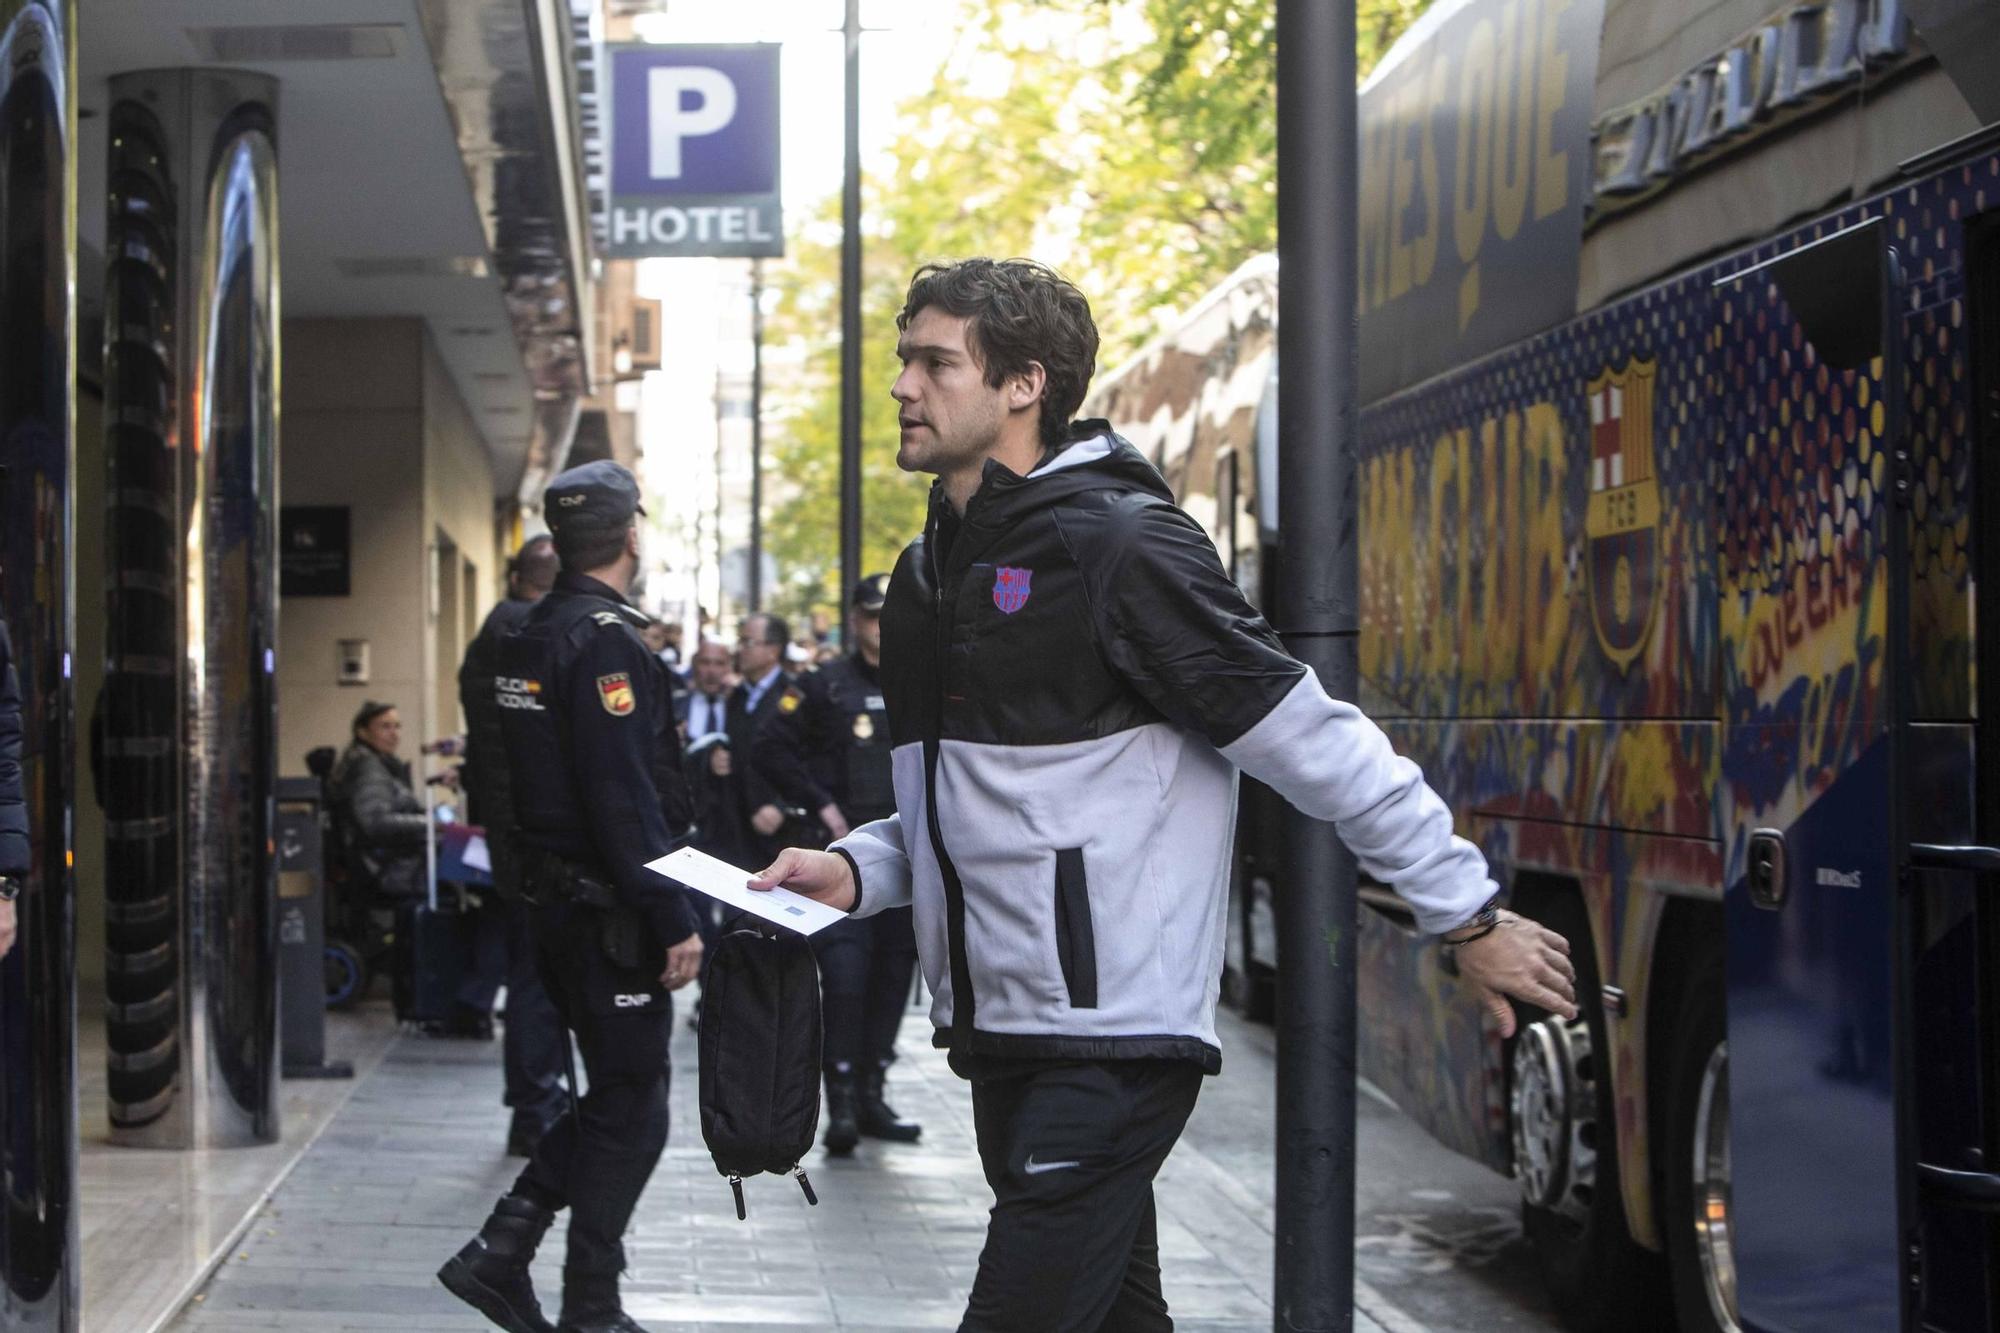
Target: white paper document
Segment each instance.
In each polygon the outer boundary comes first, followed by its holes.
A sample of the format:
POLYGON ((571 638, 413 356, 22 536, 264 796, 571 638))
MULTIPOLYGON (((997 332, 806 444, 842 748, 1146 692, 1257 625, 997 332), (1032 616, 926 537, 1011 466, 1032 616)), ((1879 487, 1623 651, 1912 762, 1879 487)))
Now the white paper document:
POLYGON ((724 903, 808 936, 846 918, 846 913, 783 888, 757 892, 746 887, 752 873, 689 847, 648 863, 645 868, 724 903))

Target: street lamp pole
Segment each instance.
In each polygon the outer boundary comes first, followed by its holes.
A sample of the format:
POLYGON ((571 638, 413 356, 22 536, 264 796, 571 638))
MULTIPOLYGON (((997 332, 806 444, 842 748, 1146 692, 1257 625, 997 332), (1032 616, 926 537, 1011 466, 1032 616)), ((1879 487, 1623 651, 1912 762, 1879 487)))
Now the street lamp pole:
MULTIPOLYGON (((1289 650, 1314 671, 1333 698, 1357 698, 1357 524, 1354 456, 1358 393, 1355 330, 1357 272, 1355 187, 1357 180, 1356 15, 1352 0, 1276 0, 1277 166, 1281 309, 1279 323, 1279 529, 1277 625, 1289 650)), ((1274 1329, 1349 1332, 1353 1325, 1357 897, 1355 864, 1330 825, 1287 812, 1287 882, 1278 897, 1277 1119, 1274 1329)))
POLYGON ((861 193, 859 134, 859 66, 861 27, 860 0, 846 0, 843 34, 845 41, 845 164, 842 199, 840 453, 840 584, 835 593, 843 605, 849 591, 861 578, 862 542, 861 511, 861 301, 862 267, 860 223, 861 193))

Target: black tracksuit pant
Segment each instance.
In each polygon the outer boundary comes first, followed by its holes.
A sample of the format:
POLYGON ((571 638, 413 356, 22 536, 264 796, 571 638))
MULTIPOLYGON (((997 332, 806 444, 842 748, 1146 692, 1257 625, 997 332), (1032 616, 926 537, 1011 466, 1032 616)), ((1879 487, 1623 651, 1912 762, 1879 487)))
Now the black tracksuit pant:
POLYGON ((997 1197, 961 1333, 1153 1333, 1173 1328, 1162 1291, 1152 1182, 1192 1112, 1202 1078, 1200 1067, 1185 1061, 1141 1060, 1077 1063, 954 1060, 954 1066, 971 1077, 975 1126, 984 1172, 997 1197))
POLYGON ((587 1088, 575 1113, 565 1110, 539 1142, 513 1191, 552 1209, 571 1209, 565 1273, 613 1279, 626 1267, 622 1237, 668 1138, 668 1050, 672 1021, 671 998, 656 984, 664 953, 635 969, 618 969, 605 958, 600 941, 600 917, 596 909, 563 905, 538 909, 534 926, 541 938, 543 974, 548 993, 576 1038, 587 1088))
POLYGON ((917 956, 911 908, 888 909, 870 917, 837 922, 810 937, 821 973, 824 1035, 823 1062, 830 1069, 844 1065, 857 1070, 870 1063, 885 1066, 894 1059, 896 1038, 908 1004, 917 956))

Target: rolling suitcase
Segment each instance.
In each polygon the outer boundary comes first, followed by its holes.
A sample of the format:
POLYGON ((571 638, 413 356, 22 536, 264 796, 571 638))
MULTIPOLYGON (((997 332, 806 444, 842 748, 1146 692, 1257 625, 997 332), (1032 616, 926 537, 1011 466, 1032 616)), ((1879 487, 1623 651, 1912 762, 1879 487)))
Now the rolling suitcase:
POLYGON ((402 904, 398 909, 395 950, 394 1005, 398 1021, 420 1024, 443 1021, 449 1017, 462 980, 470 962, 470 929, 456 890, 441 902, 434 879, 424 900, 402 904))

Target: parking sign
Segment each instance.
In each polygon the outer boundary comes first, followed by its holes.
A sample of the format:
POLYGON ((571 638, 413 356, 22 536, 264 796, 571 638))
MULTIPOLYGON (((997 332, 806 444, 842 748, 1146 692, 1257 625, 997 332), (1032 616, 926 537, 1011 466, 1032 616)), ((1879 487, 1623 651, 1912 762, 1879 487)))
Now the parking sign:
POLYGON ((777 256, 783 252, 779 178, 779 45, 696 45, 614 44, 609 49, 613 111, 609 251, 611 257, 688 256, 777 256))

